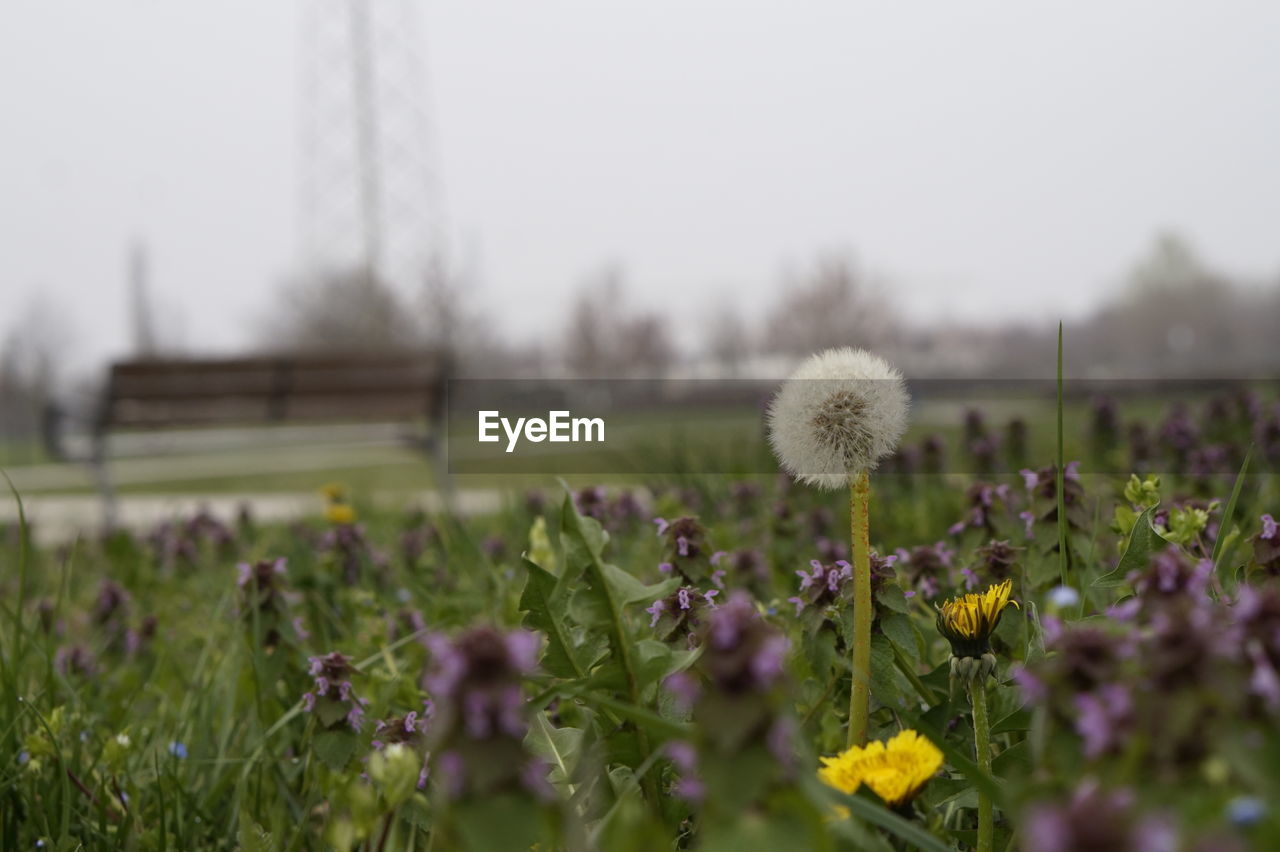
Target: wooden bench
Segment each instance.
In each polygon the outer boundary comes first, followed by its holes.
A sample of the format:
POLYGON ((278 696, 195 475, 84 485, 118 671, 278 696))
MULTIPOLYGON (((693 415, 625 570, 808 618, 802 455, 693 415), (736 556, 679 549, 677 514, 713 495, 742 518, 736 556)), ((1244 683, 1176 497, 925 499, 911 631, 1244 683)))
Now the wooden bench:
POLYGON ((107 527, 115 526, 115 496, 108 469, 107 438, 113 431, 179 428, 223 428, 280 424, 407 421, 426 426, 426 432, 410 439, 433 458, 441 489, 448 500, 450 490, 444 454, 445 401, 451 361, 440 351, 368 354, 276 355, 204 360, 178 359, 146 359, 113 363, 91 424, 91 461, 103 500, 107 527))

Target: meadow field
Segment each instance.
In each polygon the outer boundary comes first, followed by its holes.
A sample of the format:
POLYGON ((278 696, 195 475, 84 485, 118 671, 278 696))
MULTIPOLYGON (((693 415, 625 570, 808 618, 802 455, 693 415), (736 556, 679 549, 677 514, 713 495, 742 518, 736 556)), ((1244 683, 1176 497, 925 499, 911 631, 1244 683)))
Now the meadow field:
POLYGON ((4 530, 0 566, 0 848, 175 850, 839 850, 1263 850, 1280 848, 1280 502, 1280 400, 1243 388, 1189 405, 1098 399, 1067 412, 1060 460, 1052 407, 958 405, 915 426, 871 478, 869 700, 865 747, 851 740, 857 660, 848 492, 813 490, 752 460, 739 475, 699 473, 696 443, 662 473, 482 479, 503 493, 501 511, 465 518, 374 504, 372 475, 355 473, 315 496, 315 516, 290 524, 196 514, 144 529, 35 547, 21 521, 4 530))

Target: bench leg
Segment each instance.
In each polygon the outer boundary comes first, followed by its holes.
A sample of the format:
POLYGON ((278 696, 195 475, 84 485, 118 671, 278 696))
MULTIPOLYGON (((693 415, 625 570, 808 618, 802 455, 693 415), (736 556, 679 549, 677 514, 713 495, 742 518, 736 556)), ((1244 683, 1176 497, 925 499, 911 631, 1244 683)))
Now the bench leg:
POLYGON ((456 495, 452 478, 449 471, 447 455, 447 437, 438 429, 435 434, 430 435, 427 439, 428 445, 427 449, 431 457, 438 492, 441 497, 444 512, 452 517, 456 511, 456 495))

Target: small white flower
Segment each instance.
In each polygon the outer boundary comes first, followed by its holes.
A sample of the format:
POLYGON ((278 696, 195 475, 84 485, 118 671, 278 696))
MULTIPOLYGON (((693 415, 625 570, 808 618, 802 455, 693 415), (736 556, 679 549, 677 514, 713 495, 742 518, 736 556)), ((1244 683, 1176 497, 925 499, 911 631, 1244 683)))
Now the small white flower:
POLYGON ((783 468, 802 482, 830 490, 846 486, 850 475, 872 470, 881 459, 894 451, 905 431, 910 400, 900 372, 884 360, 864 350, 846 347, 827 350, 809 357, 783 385, 767 411, 771 445, 783 468))

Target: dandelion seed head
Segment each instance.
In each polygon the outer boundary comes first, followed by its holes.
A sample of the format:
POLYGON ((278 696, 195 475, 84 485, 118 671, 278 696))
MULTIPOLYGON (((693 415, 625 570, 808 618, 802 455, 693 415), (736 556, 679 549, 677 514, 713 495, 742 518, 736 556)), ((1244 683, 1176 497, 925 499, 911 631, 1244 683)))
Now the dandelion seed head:
POLYGON ((869 471, 895 450, 906 428, 909 398, 900 372, 882 359, 866 351, 847 347, 824 351, 807 359, 781 388, 769 407, 770 442, 783 469, 804 483, 827 489, 843 488, 849 475, 869 471))

